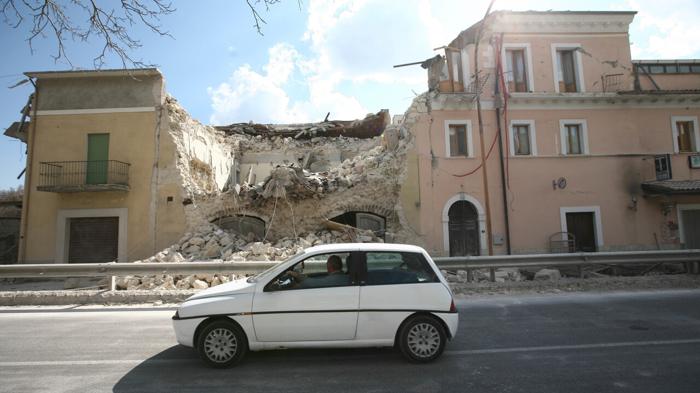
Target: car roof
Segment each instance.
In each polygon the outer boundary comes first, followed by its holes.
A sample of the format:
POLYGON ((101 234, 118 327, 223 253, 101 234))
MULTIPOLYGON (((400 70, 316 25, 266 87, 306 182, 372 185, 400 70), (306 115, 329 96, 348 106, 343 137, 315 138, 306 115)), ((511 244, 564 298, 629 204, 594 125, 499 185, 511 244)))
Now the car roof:
POLYGON ((315 246, 305 249, 305 253, 326 252, 358 251, 384 251, 407 252, 424 252, 423 248, 413 245, 389 243, 336 243, 334 244, 328 244, 315 246))

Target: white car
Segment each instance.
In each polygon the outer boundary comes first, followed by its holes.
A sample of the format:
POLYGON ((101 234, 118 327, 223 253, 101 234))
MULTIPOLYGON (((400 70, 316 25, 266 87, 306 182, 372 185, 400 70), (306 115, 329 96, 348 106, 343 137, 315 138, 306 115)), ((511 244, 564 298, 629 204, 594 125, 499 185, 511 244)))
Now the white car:
POLYGON ((436 359, 443 351, 447 340, 455 336, 458 325, 458 316, 451 291, 440 271, 424 249, 411 245, 358 243, 325 245, 313 247, 255 276, 237 280, 202 291, 187 299, 172 318, 178 343, 196 349, 204 361, 213 367, 226 367, 238 363, 249 350, 254 351, 285 348, 373 347, 396 346, 410 362, 427 362, 436 359))

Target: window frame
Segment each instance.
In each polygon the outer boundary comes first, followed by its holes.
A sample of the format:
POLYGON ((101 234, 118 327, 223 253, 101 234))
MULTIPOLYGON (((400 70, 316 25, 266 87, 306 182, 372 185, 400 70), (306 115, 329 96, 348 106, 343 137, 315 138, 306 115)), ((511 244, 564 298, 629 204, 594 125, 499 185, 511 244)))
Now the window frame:
POLYGON ((505 88, 507 92, 514 94, 520 94, 531 93, 535 91, 534 86, 534 74, 530 43, 503 43, 501 50, 501 62, 504 72, 507 72, 507 52, 510 50, 524 50, 525 70, 527 85, 527 92, 518 92, 514 91, 512 93, 508 87, 508 80, 507 76, 503 79, 506 79, 505 88))
POLYGON ((577 49, 582 48, 582 45, 577 43, 551 43, 554 87, 556 93, 564 93, 569 94, 584 93, 586 92, 585 85, 581 53, 577 49), (573 51, 575 74, 577 88, 577 92, 562 92, 559 88, 560 75, 561 73, 560 69, 558 51, 567 51, 569 50, 573 51))
POLYGON ((445 120, 444 124, 445 140, 445 158, 474 158, 474 150, 472 134, 472 127, 471 120, 445 120), (467 146, 467 156, 459 155, 453 156, 451 155, 450 134, 450 127, 455 125, 460 126, 465 126, 467 146))
POLYGON ((534 120, 511 120, 509 124, 509 142, 510 152, 511 156, 516 157, 520 157, 537 156, 536 132, 534 120), (527 125, 529 129, 530 154, 526 155, 520 155, 516 154, 515 145, 515 126, 520 126, 522 125, 527 125))
MULTIPOLYGON (((326 289, 351 287, 360 285, 360 282, 353 282, 349 274, 347 263, 347 258, 351 257, 356 258, 357 253, 353 251, 336 251, 334 252, 323 252, 310 255, 296 262, 284 269, 268 281, 263 288, 263 292, 282 292, 300 290, 305 290, 326 289), (340 254, 348 254, 344 261, 343 266, 346 271, 342 273, 348 276, 349 285, 332 285, 312 287, 299 287, 281 288, 273 289, 272 287, 274 282, 294 268, 301 263, 303 263, 312 258, 315 258, 321 256, 326 256, 326 260, 330 255, 337 255, 340 254)), ((327 275, 322 277, 329 277, 327 275)))
POLYGON ((362 286, 376 286, 399 285, 411 285, 422 284, 441 283, 440 278, 422 253, 409 251, 374 250, 370 251, 362 251, 361 253, 363 261, 365 279, 361 283, 362 286), (428 273, 432 275, 432 279, 427 281, 390 283, 376 283, 370 284, 367 282, 367 278, 371 269, 367 258, 368 254, 400 254, 404 260, 405 254, 412 254, 416 256, 424 270, 428 273))
POLYGON ((590 154, 589 148, 588 135, 587 121, 584 119, 562 119, 559 121, 560 125, 560 139, 561 155, 566 156, 585 156, 590 154), (570 153, 568 151, 568 140, 566 130, 566 125, 579 125, 581 128, 581 137, 582 151, 580 154, 570 153))
POLYGON ((700 131, 698 127, 698 116, 671 116, 671 123, 673 144, 674 154, 684 154, 700 152, 700 131), (691 122, 693 125, 693 131, 691 135, 692 138, 691 142, 693 146, 690 152, 682 152, 679 150, 677 122, 691 122))

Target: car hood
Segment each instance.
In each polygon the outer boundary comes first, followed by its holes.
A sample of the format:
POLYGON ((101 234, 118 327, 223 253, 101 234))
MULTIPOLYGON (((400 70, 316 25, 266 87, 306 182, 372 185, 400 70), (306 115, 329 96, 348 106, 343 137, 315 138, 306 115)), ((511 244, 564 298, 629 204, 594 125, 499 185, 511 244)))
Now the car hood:
POLYGON ((237 294, 253 293, 256 283, 251 283, 247 282, 247 278, 244 277, 230 282, 213 287, 207 289, 199 292, 187 299, 190 300, 214 297, 225 296, 237 294))

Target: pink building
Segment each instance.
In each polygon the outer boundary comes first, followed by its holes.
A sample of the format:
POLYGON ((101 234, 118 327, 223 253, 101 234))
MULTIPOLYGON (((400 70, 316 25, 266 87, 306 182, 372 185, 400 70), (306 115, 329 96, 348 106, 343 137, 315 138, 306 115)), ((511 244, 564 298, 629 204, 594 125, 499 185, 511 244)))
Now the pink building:
POLYGON ((636 12, 520 12, 498 11, 460 33, 438 56, 423 63, 429 74, 429 92, 420 98, 408 129, 415 137, 415 154, 410 158, 402 201, 406 217, 432 254, 439 255, 476 255, 541 252, 638 250, 664 248, 700 248, 700 168, 700 60, 631 60, 628 28, 636 12), (482 167, 482 149, 489 152, 482 167))

